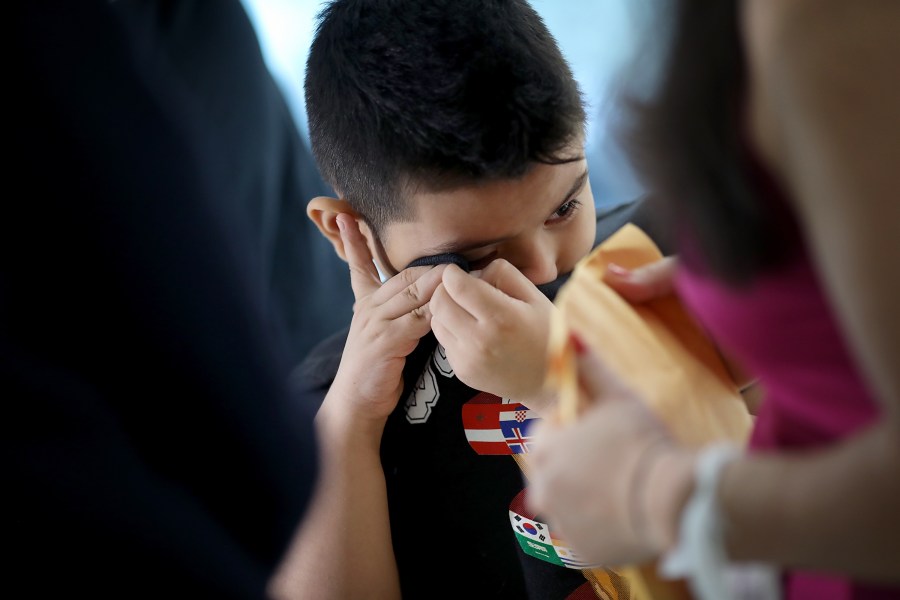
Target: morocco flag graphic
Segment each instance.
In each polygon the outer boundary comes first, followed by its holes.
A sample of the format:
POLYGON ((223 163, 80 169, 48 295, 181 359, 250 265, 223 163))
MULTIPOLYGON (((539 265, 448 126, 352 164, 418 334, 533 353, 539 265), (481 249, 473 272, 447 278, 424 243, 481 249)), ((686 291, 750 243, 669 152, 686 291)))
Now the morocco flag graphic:
POLYGON ((481 392, 462 407, 462 415, 466 438, 473 449, 480 455, 507 455, 527 453, 530 449, 530 427, 539 419, 532 417, 528 408, 519 403, 500 398, 494 395, 481 392))

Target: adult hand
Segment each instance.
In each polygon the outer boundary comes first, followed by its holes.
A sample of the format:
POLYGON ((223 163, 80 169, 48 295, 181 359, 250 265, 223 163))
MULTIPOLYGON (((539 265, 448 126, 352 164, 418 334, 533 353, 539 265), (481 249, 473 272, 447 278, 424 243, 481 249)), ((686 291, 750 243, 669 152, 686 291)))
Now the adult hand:
POLYGON ((528 498, 532 508, 547 521, 582 558, 595 564, 618 565, 639 562, 659 554, 674 545, 680 513, 693 485, 693 454, 679 448, 664 425, 628 387, 605 365, 580 345, 578 361, 580 387, 589 406, 576 423, 564 426, 548 422, 536 427, 528 498))
POLYGON ((665 257, 658 261, 635 269, 627 269, 615 264, 608 265, 604 277, 604 281, 624 298, 633 303, 640 303, 669 295, 674 293, 674 281, 678 266, 678 257, 665 257))
POLYGON ((406 269, 382 285, 364 237, 355 220, 346 215, 338 215, 337 221, 350 270, 352 287, 355 297, 354 314, 338 372, 320 413, 344 426, 342 430, 355 431, 357 435, 373 434, 372 441, 379 443, 385 421, 395 407, 403 388, 402 373, 406 358, 430 329, 431 315, 428 305, 434 291, 441 281, 443 266, 406 269))
MULTIPOLYGON (((635 269, 628 269, 612 263, 608 265, 603 280, 624 298, 633 303, 642 303, 675 294, 675 278, 679 265, 677 257, 671 256, 635 269)), ((719 348, 720 357, 743 395, 751 413, 755 414, 757 409, 763 398, 763 392, 756 384, 757 380, 733 358, 719 348)))
POLYGON ((556 308, 525 276, 507 261, 501 259, 492 261, 483 271, 470 275, 453 265, 444 270, 442 283, 435 292, 431 302, 432 328, 458 378, 470 387, 521 402, 536 410, 543 408, 548 397, 543 390, 551 315, 556 308))

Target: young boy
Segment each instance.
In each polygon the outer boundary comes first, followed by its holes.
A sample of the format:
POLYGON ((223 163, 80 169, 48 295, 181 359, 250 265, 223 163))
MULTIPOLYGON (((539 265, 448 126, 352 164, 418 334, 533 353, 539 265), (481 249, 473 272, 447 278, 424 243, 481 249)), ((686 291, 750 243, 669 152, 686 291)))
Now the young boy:
MULTIPOLYGON (((314 350, 301 371, 302 385, 326 395, 316 420, 323 460, 319 490, 295 549, 305 570, 277 583, 276 589, 313 585, 322 597, 421 597, 444 596, 565 598, 586 585, 580 571, 525 554, 532 548, 514 528, 523 475, 509 455, 527 451, 527 423, 546 402, 541 396, 544 357, 553 288, 595 244, 597 222, 583 153, 584 111, 579 90, 557 46, 538 15, 524 0, 339 0, 326 6, 308 60, 306 90, 312 148, 321 170, 341 198, 316 198, 309 203, 308 214, 349 265, 356 304, 350 331, 314 350), (521 426, 508 430, 491 421, 506 413, 516 414, 521 426), (468 262, 472 275, 454 265, 405 267, 424 257, 424 263, 468 262)), ((631 209, 615 214, 603 229, 607 235, 630 216, 631 209)))

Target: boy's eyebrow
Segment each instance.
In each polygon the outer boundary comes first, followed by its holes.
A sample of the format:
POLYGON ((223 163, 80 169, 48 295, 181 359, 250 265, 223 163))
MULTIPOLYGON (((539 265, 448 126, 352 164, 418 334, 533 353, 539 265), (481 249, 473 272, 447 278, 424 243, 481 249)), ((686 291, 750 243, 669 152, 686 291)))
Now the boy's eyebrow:
MULTIPOLYGON (((426 255, 430 256, 451 253, 459 254, 468 251, 500 243, 509 239, 510 236, 497 238, 488 240, 480 240, 472 243, 460 245, 458 242, 449 242, 433 248, 426 251, 426 255)), ((576 193, 580 192, 587 182, 589 173, 587 167, 575 180, 571 188, 559 202, 560 206, 572 198, 576 193)))
POLYGON ((561 205, 570 199, 584 187, 588 179, 589 172, 587 168, 586 168, 575 180, 571 188, 560 202, 561 205))

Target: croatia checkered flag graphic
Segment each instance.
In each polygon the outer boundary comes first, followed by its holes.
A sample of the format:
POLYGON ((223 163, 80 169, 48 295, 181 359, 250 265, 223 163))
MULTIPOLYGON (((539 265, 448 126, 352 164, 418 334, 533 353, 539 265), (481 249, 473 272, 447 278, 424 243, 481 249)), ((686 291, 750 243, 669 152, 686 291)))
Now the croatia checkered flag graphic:
POLYGON ((463 425, 466 437, 471 447, 480 455, 507 455, 527 453, 530 449, 531 441, 529 430, 538 419, 532 416, 528 408, 522 404, 502 399, 497 396, 481 392, 462 406, 463 425))

